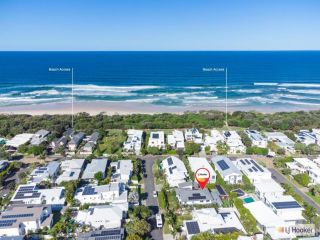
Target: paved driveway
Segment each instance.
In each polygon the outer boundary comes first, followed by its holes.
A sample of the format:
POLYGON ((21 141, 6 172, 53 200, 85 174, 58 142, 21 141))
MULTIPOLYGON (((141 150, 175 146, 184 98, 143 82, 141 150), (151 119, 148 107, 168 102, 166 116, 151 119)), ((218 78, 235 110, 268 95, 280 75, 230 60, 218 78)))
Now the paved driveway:
POLYGON ((312 206, 317 210, 318 214, 320 214, 320 209, 319 205, 315 203, 312 199, 300 190, 293 184, 281 174, 274 169, 270 168, 269 168, 275 181, 276 181, 281 184, 282 183, 286 183, 290 185, 292 187, 296 194, 297 194, 302 197, 305 202, 312 206))
POLYGON ((145 167, 147 176, 144 179, 144 189, 147 195, 146 196, 146 205, 152 210, 153 214, 151 218, 149 219, 149 223, 153 226, 153 230, 151 231, 151 235, 154 240, 163 240, 163 236, 162 229, 156 228, 156 223, 155 216, 159 211, 159 207, 158 203, 157 198, 153 197, 153 191, 155 191, 154 178, 152 170, 152 167, 158 157, 152 156, 144 156, 139 159, 141 159, 145 161, 145 167))

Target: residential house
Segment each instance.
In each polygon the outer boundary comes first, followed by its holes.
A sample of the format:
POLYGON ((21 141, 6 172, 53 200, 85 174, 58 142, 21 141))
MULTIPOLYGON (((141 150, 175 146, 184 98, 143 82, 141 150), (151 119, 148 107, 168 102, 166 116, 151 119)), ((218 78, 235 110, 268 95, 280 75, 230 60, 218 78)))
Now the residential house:
POLYGON ((57 187, 49 189, 40 189, 36 184, 32 183, 33 184, 29 184, 19 185, 12 198, 11 199, 11 203, 14 204, 37 204, 35 205, 44 204, 51 205, 52 209, 55 210, 59 210, 64 206, 65 200, 65 191, 64 187, 57 187))
POLYGON ((180 149, 184 150, 185 149, 184 138, 183 132, 178 130, 173 130, 172 133, 167 136, 167 141, 168 145, 169 145, 174 149, 180 149))
POLYGON ((245 130, 244 132, 246 133, 252 142, 252 145, 261 148, 267 148, 268 143, 267 139, 263 136, 262 135, 259 131, 255 130, 245 130))
POLYGON ((155 132, 151 132, 150 135, 148 145, 148 147, 155 147, 160 149, 164 149, 165 148, 165 144, 164 133, 163 131, 159 131, 155 132))
POLYGON ((108 229, 102 228, 101 230, 91 231, 90 232, 80 233, 78 237, 78 240, 96 240, 100 239, 111 240, 123 240, 124 238, 124 228, 114 228, 108 229))
POLYGON ((270 179, 271 179, 271 172, 267 169, 259 164, 254 160, 250 158, 240 158, 236 160, 235 164, 237 168, 243 172, 249 179, 252 183, 263 181, 270 179))
POLYGON ((239 219, 236 212, 233 208, 220 208, 218 213, 215 208, 204 208, 202 209, 196 209, 192 211, 192 220, 188 220, 183 222, 183 228, 187 235, 187 240, 191 240, 192 236, 199 233, 208 231, 214 234, 223 234, 233 232, 246 232, 239 219))
POLYGON ((80 223, 81 224, 87 225, 93 228, 98 229, 104 228, 105 229, 117 229, 121 228, 124 222, 126 216, 126 212, 120 207, 116 205, 99 205, 97 206, 90 206, 89 209, 85 210, 81 210, 79 211, 77 216, 76 217, 76 222, 80 223))
POLYGON ((178 188, 174 191, 176 192, 176 196, 181 205, 201 205, 212 204, 216 203, 213 196, 212 196, 210 191, 206 188, 202 189, 194 189, 182 188, 178 188))
POLYGON ((31 173, 30 176, 29 183, 39 183, 43 181, 47 181, 54 182, 56 178, 58 175, 60 168, 60 163, 58 162, 53 161, 44 166, 45 167, 40 166, 36 167, 31 173))
POLYGON ((279 148, 283 149, 287 152, 290 153, 294 153, 295 151, 295 147, 294 149, 295 142, 289 138, 284 133, 278 132, 266 132, 265 134, 267 138, 268 141, 271 141, 275 143, 279 148))
POLYGON ((7 160, 0 160, 0 172, 4 171, 9 165, 9 161, 7 160))
POLYGON ((223 135, 226 143, 229 148, 228 153, 231 154, 245 153, 246 152, 246 148, 244 144, 242 142, 241 138, 237 132, 235 131, 223 131, 223 135))
POLYGON ((211 129, 211 135, 209 135, 205 134, 204 146, 207 147, 207 146, 210 147, 210 151, 213 152, 217 152, 217 143, 219 142, 224 143, 224 138, 221 133, 217 130, 213 129, 212 131, 211 129))
POLYGON ((91 163, 87 164, 87 165, 84 171, 81 179, 84 180, 89 181, 94 180, 94 175, 99 172, 103 173, 102 174, 102 178, 105 178, 106 168, 107 170, 108 160, 106 159, 92 159, 91 163))
POLYGON ((65 148, 67 144, 68 140, 69 139, 65 136, 62 136, 62 137, 54 139, 50 144, 50 147, 55 150, 56 150, 60 148, 65 148))
POLYGON ((110 165, 112 168, 113 172, 111 177, 111 181, 116 182, 122 182, 128 184, 132 175, 133 171, 133 164, 131 160, 120 160, 116 162, 112 162, 110 165))
POLYGON ((296 141, 302 143, 306 145, 315 144, 317 144, 317 137, 315 133, 308 130, 300 130, 296 135, 295 133, 296 141))
POLYGON ((35 145, 37 146, 46 141, 47 141, 47 136, 48 136, 50 132, 46 130, 42 129, 38 131, 33 135, 33 136, 30 142, 31 145, 35 145))
POLYGON ((284 221, 270 208, 261 201, 255 201, 253 202, 244 204, 244 207, 248 209, 253 216, 257 221, 257 225, 258 225, 260 229, 262 229, 264 234, 269 235, 273 240, 277 240, 292 239, 296 237, 294 234, 290 233, 286 233, 286 231, 278 231, 279 227, 286 227, 291 226, 291 224, 284 221))
POLYGON ((266 205, 270 207, 276 215, 280 217, 284 222, 289 223, 292 225, 301 224, 305 223, 306 220, 304 218, 302 214, 303 214, 304 208, 290 195, 266 195, 266 205))
POLYGON ((161 168, 164 172, 168 183, 171 187, 176 187, 181 183, 185 183, 188 176, 188 173, 183 161, 174 156, 170 156, 165 159, 161 162, 161 168))
POLYGON ((0 240, 3 236, 12 237, 26 234, 29 232, 35 232, 45 227, 50 229, 53 223, 53 216, 52 211, 50 205, 23 205, 19 206, 13 205, 7 208, 6 210, 1 213, 0 218, 0 240))
POLYGON ((141 146, 143 142, 143 131, 141 130, 129 129, 127 132, 127 139, 124 143, 123 146, 123 150, 127 152, 133 152, 138 155, 141 153, 141 146))
POLYGON ((68 145, 69 151, 76 151, 83 139, 84 139, 85 135, 83 132, 78 132, 80 133, 75 134, 72 136, 70 141, 68 145))
POLYGON ((215 166, 215 168, 219 173, 222 177, 225 182, 229 184, 241 184, 242 182, 242 174, 241 172, 234 164, 229 158, 222 156, 212 157, 211 161, 215 166))
POLYGON ((118 183, 112 182, 106 185, 87 185, 84 187, 78 189, 75 195, 75 199, 81 203, 82 204, 93 204, 114 203, 127 203, 127 196, 128 194, 126 189, 125 188, 125 184, 121 183, 118 183))
POLYGON ((186 141, 190 142, 194 142, 198 144, 202 144, 203 142, 203 134, 199 132, 199 130, 195 128, 190 128, 192 129, 186 129, 185 132, 185 137, 186 141))
POLYGON ((279 196, 283 195, 285 191, 280 184, 279 184, 274 180, 271 177, 270 179, 266 179, 262 181, 255 181, 253 184, 255 188, 255 192, 259 199, 260 199, 264 202, 266 202, 266 197, 269 196, 279 196))
POLYGON ((32 138, 34 135, 35 134, 24 133, 23 134, 19 134, 14 137, 10 140, 7 141, 5 145, 10 149, 16 150, 21 145, 29 143, 32 138))
POLYGON ((99 138, 99 134, 98 132, 94 132, 93 134, 89 136, 86 140, 87 141, 85 145, 84 145, 80 154, 84 155, 88 155, 92 154, 96 146, 97 142, 99 138))
POLYGON ((79 180, 81 172, 82 172, 84 165, 85 159, 71 159, 73 160, 68 160, 62 161, 60 167, 63 172, 62 173, 56 180, 56 182, 57 184, 61 184, 62 182, 73 181, 79 180))
POLYGON ((194 173, 196 173, 198 169, 202 168, 206 168, 209 172, 210 174, 210 178, 208 182, 211 183, 215 183, 216 179, 216 173, 213 169, 211 165, 209 163, 206 158, 202 157, 188 157, 188 161, 191 169, 194 173))

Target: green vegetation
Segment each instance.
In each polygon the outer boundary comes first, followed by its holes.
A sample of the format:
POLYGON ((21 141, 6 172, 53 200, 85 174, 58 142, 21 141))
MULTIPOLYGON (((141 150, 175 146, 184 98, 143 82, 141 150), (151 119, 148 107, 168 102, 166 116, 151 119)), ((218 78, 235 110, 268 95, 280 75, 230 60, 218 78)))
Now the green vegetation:
POLYGON ((302 174, 297 174, 293 176, 296 181, 301 185, 305 187, 307 187, 310 182, 310 178, 308 174, 304 173, 300 173, 302 174))
POLYGON ((319 145, 315 144, 306 145, 301 143, 296 143, 295 146, 296 151, 299 153, 309 155, 316 155, 320 153, 320 149, 319 145))
POLYGON ((70 181, 66 182, 62 182, 60 185, 65 187, 65 195, 67 203, 71 205, 75 205, 75 202, 74 195, 78 185, 78 181, 70 181))
POLYGON ((268 149, 266 148, 262 148, 255 146, 251 146, 253 147, 248 147, 246 150, 246 154, 253 155, 262 155, 266 156, 268 153, 268 149))
POLYGON ((289 156, 287 157, 278 158, 274 159, 273 163, 275 167, 280 168, 284 168, 286 167, 286 163, 288 162, 292 162, 293 161, 293 157, 289 156))
POLYGON ((217 151, 218 155, 225 155, 227 154, 229 150, 229 146, 226 145, 226 143, 219 141, 218 140, 216 147, 217 147, 217 151))
POLYGON ((94 179, 99 183, 103 180, 103 174, 100 170, 98 173, 97 171, 94 175, 94 179))
POLYGON ((303 200, 301 196, 295 193, 294 189, 288 184, 284 183, 283 185, 282 183, 282 186, 285 190, 284 194, 294 196, 292 197, 296 199, 295 200, 301 204, 303 203, 303 200))
POLYGON ((125 224, 125 227, 127 234, 132 235, 137 235, 143 239, 145 239, 144 237, 150 232, 151 228, 147 221, 143 219, 140 219, 136 218, 131 220, 125 224))
MULTIPOLYGON (((198 128, 222 128, 224 125, 225 116, 224 112, 214 111, 200 111, 199 113, 189 112, 180 115, 176 114, 170 114, 166 113, 149 115, 145 114, 115 115, 112 116, 100 114, 92 116, 86 113, 80 113, 75 116, 75 130, 90 133, 96 130, 103 134, 106 129, 121 129, 123 130, 131 128, 144 129, 161 129, 184 128, 191 128, 196 124, 198 128)), ((281 112, 270 114, 266 114, 255 112, 244 112, 236 111, 228 115, 228 124, 230 127, 253 128, 259 130, 268 130, 296 131, 302 129, 320 128, 320 111, 311 111, 307 112, 303 111, 295 112, 281 112)), ((41 129, 49 129, 54 133, 60 134, 63 130, 65 126, 69 126, 71 121, 71 115, 42 115, 38 116, 24 115, 0 115, 1 126, 0 127, 0 136, 8 137, 12 137, 17 134, 25 132, 35 132, 41 129)))
POLYGON ((55 223, 53 227, 49 230, 49 234, 58 239, 63 238, 67 235, 75 232, 77 226, 75 221, 72 216, 72 211, 69 207, 65 212, 64 215, 61 216, 59 221, 55 223))
POLYGON ((134 219, 135 218, 147 220, 152 214, 151 210, 147 207, 142 205, 143 206, 137 206, 132 209, 130 209, 129 213, 130 219, 134 219))
POLYGON ((210 232, 204 232, 197 234, 193 236, 192 236, 191 240, 234 240, 238 239, 238 238, 240 234, 239 232, 230 233, 224 234, 214 234, 210 232))
POLYGON ((102 140, 100 144, 98 144, 95 154, 96 156, 100 156, 103 154, 120 154, 122 150, 122 145, 123 143, 126 139, 126 135, 125 131, 121 130, 111 129, 107 131, 106 135, 102 140))
POLYGON ((250 211, 243 206, 243 201, 240 199, 237 198, 233 200, 234 202, 235 207, 238 209, 240 215, 240 219, 243 226, 247 232, 248 234, 253 235, 256 231, 257 233, 257 223, 255 219, 250 212, 250 211))
POLYGON ((201 151, 201 147, 200 144, 199 144, 192 142, 186 142, 185 145, 185 154, 188 155, 193 155, 200 152, 201 151))
POLYGON ((242 131, 239 131, 238 133, 241 138, 241 139, 243 143, 247 148, 251 148, 252 146, 252 141, 246 133, 242 131))

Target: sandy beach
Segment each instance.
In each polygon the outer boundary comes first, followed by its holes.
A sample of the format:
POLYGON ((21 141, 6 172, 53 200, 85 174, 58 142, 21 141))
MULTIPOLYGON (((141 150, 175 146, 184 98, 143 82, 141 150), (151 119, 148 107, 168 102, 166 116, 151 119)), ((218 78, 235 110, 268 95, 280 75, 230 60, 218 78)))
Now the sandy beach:
MULTIPOLYGON (((74 113, 85 112, 94 115, 101 113, 108 115, 113 115, 118 114, 122 115, 133 114, 145 114, 168 113, 173 113, 180 114, 187 111, 216 110, 225 112, 225 105, 207 106, 169 106, 157 105, 145 103, 123 102, 93 101, 89 101, 87 102, 74 102, 74 113)), ((72 103, 62 102, 60 103, 49 103, 25 105, 13 106, 0 107, 0 114, 24 114, 37 115, 48 114, 52 115, 57 114, 72 114, 72 103)), ((297 111, 319 110, 319 108, 314 106, 301 106, 301 105, 286 107, 280 107, 275 108, 268 106, 263 107, 251 106, 237 106, 228 106, 228 112, 241 111, 256 111, 266 113, 297 111)))

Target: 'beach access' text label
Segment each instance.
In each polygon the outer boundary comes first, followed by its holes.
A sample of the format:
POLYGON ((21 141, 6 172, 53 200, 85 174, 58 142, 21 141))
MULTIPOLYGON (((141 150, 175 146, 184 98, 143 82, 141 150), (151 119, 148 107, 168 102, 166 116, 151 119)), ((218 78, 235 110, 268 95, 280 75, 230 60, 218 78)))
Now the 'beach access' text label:
POLYGON ((203 67, 202 70, 204 72, 224 72, 225 70, 225 68, 210 67, 203 67))
POLYGON ((71 68, 66 68, 56 67, 52 68, 54 67, 49 67, 48 71, 51 72, 70 72, 71 70, 71 68))

